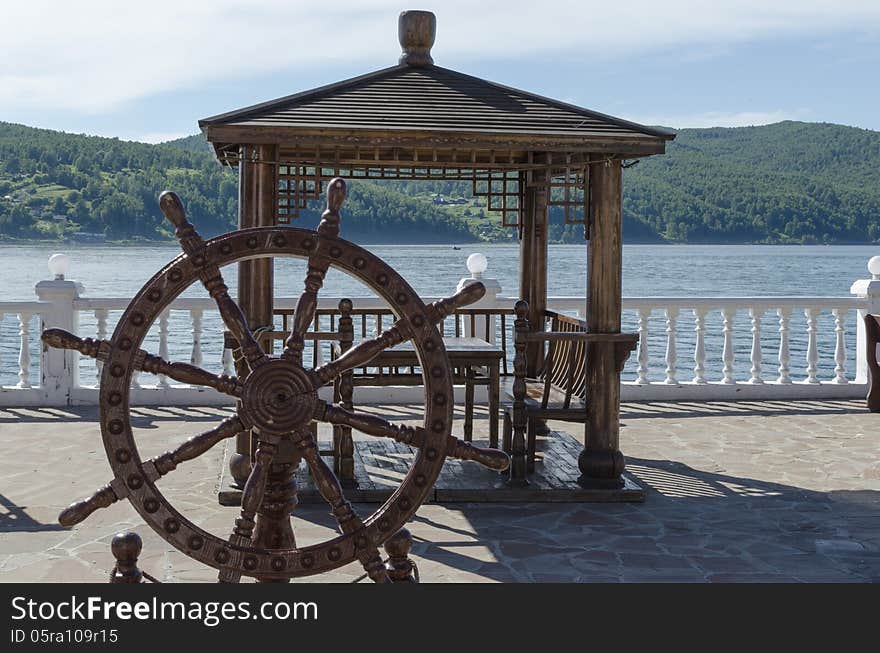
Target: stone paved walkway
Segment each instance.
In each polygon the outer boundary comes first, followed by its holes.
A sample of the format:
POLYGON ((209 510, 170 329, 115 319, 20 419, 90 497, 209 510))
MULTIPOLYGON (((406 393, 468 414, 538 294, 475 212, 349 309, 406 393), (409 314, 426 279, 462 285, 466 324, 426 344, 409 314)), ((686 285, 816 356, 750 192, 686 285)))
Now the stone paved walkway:
MULTIPOLYGON (((649 491, 645 504, 463 504, 423 506, 410 527, 416 539, 414 552, 423 580, 435 582, 800 581, 813 582, 880 581, 880 415, 867 414, 861 401, 628 404, 623 409, 622 447, 629 460, 629 472, 649 491)), ((170 547, 143 524, 126 502, 109 507, 71 530, 54 523, 60 509, 111 479, 93 409, 0 409, 0 582, 104 581, 112 563, 108 541, 117 530, 136 529, 144 538, 143 569, 163 581, 212 581, 216 575, 170 547)), ((160 482, 175 507, 208 530, 225 537, 232 525, 236 509, 219 507, 216 500, 222 446, 183 466, 160 482)), ((224 411, 211 408, 135 408, 136 431, 144 455, 152 455, 215 424, 224 411)), ((333 520, 322 506, 301 506, 293 524, 301 544, 326 539, 333 531, 333 520)), ((353 580, 361 571, 352 564, 329 575, 304 579, 309 582, 353 580)), ((477 439, 485 431, 486 419, 477 420, 477 439)), ((375 506, 359 506, 363 514, 375 506)))

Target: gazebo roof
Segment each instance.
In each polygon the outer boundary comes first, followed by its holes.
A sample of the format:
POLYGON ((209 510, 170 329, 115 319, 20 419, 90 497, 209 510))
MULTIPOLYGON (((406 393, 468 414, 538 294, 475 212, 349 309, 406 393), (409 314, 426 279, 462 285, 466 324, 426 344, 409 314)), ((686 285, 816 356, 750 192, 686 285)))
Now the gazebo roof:
POLYGON ((660 139, 664 141, 674 138, 673 132, 645 126, 433 65, 421 67, 401 64, 351 79, 201 120, 200 127, 209 131, 220 126, 280 128, 312 130, 390 130, 398 132, 453 132, 506 135, 561 136, 578 139, 613 138, 660 139))
POLYGON ((665 152, 665 142, 674 138, 674 132, 635 123, 433 65, 430 53, 434 28, 432 15, 430 24, 414 21, 401 26, 400 39, 403 49, 400 64, 354 78, 219 115, 198 121, 222 160, 239 145, 267 143, 329 147, 344 145, 382 146, 461 147, 465 149, 494 150, 589 152, 637 156, 665 152))

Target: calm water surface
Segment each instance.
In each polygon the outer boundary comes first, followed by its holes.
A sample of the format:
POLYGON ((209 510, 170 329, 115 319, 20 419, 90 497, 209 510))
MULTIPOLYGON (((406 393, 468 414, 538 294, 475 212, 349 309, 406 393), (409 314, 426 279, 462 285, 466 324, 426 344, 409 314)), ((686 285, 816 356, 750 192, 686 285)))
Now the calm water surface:
MULTIPOLYGON (((847 296, 852 281, 866 276, 866 261, 880 252, 880 248, 871 246, 793 246, 629 245, 624 247, 623 282, 625 296, 673 296, 800 295, 847 296)), ((91 297, 130 297, 158 270, 180 252, 175 245, 126 246, 39 244, 0 245, 0 301, 35 300, 33 288, 38 281, 49 277, 45 261, 54 251, 64 251, 73 258, 69 278, 81 282, 91 297)), ((467 272, 465 262, 469 254, 480 250, 490 259, 486 276, 499 279, 503 295, 515 296, 518 288, 518 245, 465 245, 456 251, 452 246, 372 245, 368 248, 398 270, 420 294, 428 296, 448 295, 467 272)), ((548 288, 549 295, 583 295, 585 288, 585 245, 551 245, 550 250, 548 288)), ((17 316, 7 315, 0 323, 0 382, 6 385, 17 382, 17 316)), ((297 296, 302 289, 305 262, 294 259, 276 259, 276 296, 297 296)), ((181 361, 189 357, 191 326, 185 313, 171 313, 171 357, 181 361)), ((367 296, 371 291, 343 273, 331 269, 325 284, 324 296, 367 296)), ((219 369, 219 321, 214 313, 206 313, 204 321, 204 345, 205 367, 219 369)), ((655 313, 650 321, 652 369, 656 379, 662 364, 665 337, 662 314, 655 313)), ((694 327, 684 312, 679 321, 681 379, 687 379, 694 327)), ((741 314, 735 323, 737 374, 745 373, 749 347, 748 322, 741 314)), ((720 346, 720 317, 709 314, 707 347, 710 360, 720 346)), ((834 350, 829 316, 820 318, 820 354, 826 358, 834 350)), ((94 333, 94 317, 85 313, 81 318, 81 333, 94 333)), ((226 280, 234 292, 237 274, 234 266, 223 269, 226 280)), ((95 371, 90 361, 83 362, 83 382, 91 382, 95 371)), ((793 333, 803 329, 802 318, 796 315, 792 321, 793 333)), ((146 349, 156 350, 157 340, 154 332, 146 343, 146 349)), ((204 290, 194 286, 185 293, 190 296, 204 296, 204 290)), ((634 315, 625 315, 625 328, 634 329, 634 315)), ((795 338, 792 351, 793 359, 803 352, 795 338)), ((31 346, 33 366, 38 358, 38 342, 31 346)), ((111 330, 119 314, 111 314, 108 325, 111 330)), ((775 328, 767 315, 765 333, 775 328)), ((634 375, 634 364, 630 360, 626 374, 634 375)), ((850 315, 848 332, 854 329, 854 320, 850 315)), ((827 373, 830 365, 823 361, 822 370, 827 373)), ((39 376, 35 366, 31 382, 39 376)), ((32 333, 38 333, 35 320, 32 333)))
MULTIPOLYGON (((738 246, 716 245, 625 245, 622 270, 625 296, 716 295, 846 295, 853 280, 865 277, 867 260, 880 252, 877 246, 738 246)), ((175 245, 111 247, 62 244, 0 245, 0 301, 34 299, 33 285, 48 276, 46 261, 51 252, 64 251, 74 259, 69 277, 83 283, 89 296, 132 296, 144 282, 180 251, 175 245)), ((427 295, 447 294, 466 273, 466 256, 480 250, 490 259, 487 275, 499 279, 505 295, 517 294, 519 246, 480 244, 453 250, 452 246, 372 245, 368 248, 400 271, 419 293, 427 295)), ((548 286, 550 295, 574 295, 584 293, 586 256, 584 245, 551 245, 548 286)), ((301 290, 303 263, 294 259, 276 259, 276 294, 291 297, 301 290)), ((325 285, 327 294, 361 296, 372 293, 340 272, 332 271, 325 285)), ((224 274, 230 286, 234 287, 235 270, 228 267, 224 274)))

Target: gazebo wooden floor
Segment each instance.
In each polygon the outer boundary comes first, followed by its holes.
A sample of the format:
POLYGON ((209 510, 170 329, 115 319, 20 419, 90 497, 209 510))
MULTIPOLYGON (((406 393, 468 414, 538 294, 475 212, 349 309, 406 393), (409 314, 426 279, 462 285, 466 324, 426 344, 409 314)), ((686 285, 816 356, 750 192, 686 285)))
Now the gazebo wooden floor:
MULTIPOLYGON (((625 475, 625 487, 613 491, 582 488, 576 481, 580 474, 577 461, 582 446, 573 436, 560 431, 551 431, 548 436, 538 438, 537 447, 539 456, 528 487, 520 488, 508 487, 506 477, 475 464, 448 458, 430 496, 429 502, 440 503, 467 502, 644 502, 645 492, 631 477, 625 475)), ((344 489, 348 501, 369 503, 385 501, 397 487, 407 472, 414 453, 410 447, 385 439, 359 439, 356 435, 354 461, 357 486, 344 489)), ((300 504, 324 502, 311 479, 304 464, 296 475, 300 504)), ((240 505, 241 490, 232 485, 227 464, 224 463, 219 498, 220 505, 240 505)), ((227 458, 234 449, 234 442, 226 451, 227 458)))

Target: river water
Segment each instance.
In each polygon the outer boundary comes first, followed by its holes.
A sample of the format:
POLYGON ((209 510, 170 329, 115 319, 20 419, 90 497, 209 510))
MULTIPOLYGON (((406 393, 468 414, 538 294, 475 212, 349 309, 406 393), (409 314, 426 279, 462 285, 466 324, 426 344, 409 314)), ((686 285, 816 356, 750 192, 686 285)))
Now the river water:
MULTIPOLYGON (((624 296, 847 296, 853 280, 867 277, 866 263, 880 248, 871 246, 626 245, 623 258, 624 296)), ((0 244, 0 301, 34 300, 34 284, 49 277, 46 262, 51 253, 64 250, 73 260, 68 278, 81 282, 90 297, 131 297, 151 276, 180 251, 175 245, 123 246, 33 243, 29 244, 0 244)), ((368 248, 399 271, 422 296, 450 295, 460 278, 468 275, 465 262, 468 255, 478 250, 486 255, 490 264, 485 276, 499 279, 503 296, 517 295, 519 246, 508 244, 477 244, 454 249, 452 245, 372 245, 368 248)), ((550 245, 548 291, 550 295, 584 295, 586 256, 584 245, 550 245)), ((18 324, 16 315, 6 315, 0 323, 0 384, 17 383, 18 324)), ((303 260, 277 259, 275 276, 277 296, 294 297, 301 291, 305 268, 303 260)), ((172 359, 187 360, 191 349, 190 326, 184 312, 172 313, 170 345, 172 359)), ((343 273, 331 269, 322 292, 326 296, 370 296, 369 289, 343 273)), ((203 341, 206 368, 218 369, 220 324, 213 313, 205 313, 203 341)), ((692 363, 693 322, 685 312, 679 320, 679 378, 686 379, 692 363)), ((662 360, 665 340, 663 318, 657 311, 649 322, 652 333, 650 344, 654 379, 664 366, 662 360)), ((734 324, 738 378, 748 369, 748 319, 741 313, 734 324)), ((820 369, 826 378, 834 363, 827 362, 834 346, 830 315, 820 317, 820 369)), ((711 314, 707 320, 707 348, 710 359, 719 355, 720 316, 711 314)), ((83 335, 94 334, 94 318, 83 314, 80 329, 83 335)), ((803 367, 798 358, 803 348, 793 337, 793 370, 803 367)), ((32 327, 32 367, 38 357, 37 322, 32 327)), ((228 284, 235 291, 235 266, 223 270, 228 284)), ((84 382, 91 383, 95 372, 89 361, 83 367, 84 382)), ((803 318, 796 315, 792 321, 793 334, 804 330, 803 318)), ((625 330, 635 330, 635 316, 624 314, 625 330)), ((187 296, 204 296, 204 290, 197 286, 188 289, 187 296)), ((765 334, 776 328, 769 313, 765 321, 765 334)), ((855 324, 851 314, 846 328, 851 342, 855 324)), ((634 361, 629 362, 624 376, 634 376, 634 361)), ((118 314, 111 313, 108 326, 111 331, 118 314)), ((151 337, 146 348, 155 350, 155 336, 151 337)), ((39 374, 34 366, 33 383, 39 374)), ((768 358, 776 353, 764 350, 768 358)))

